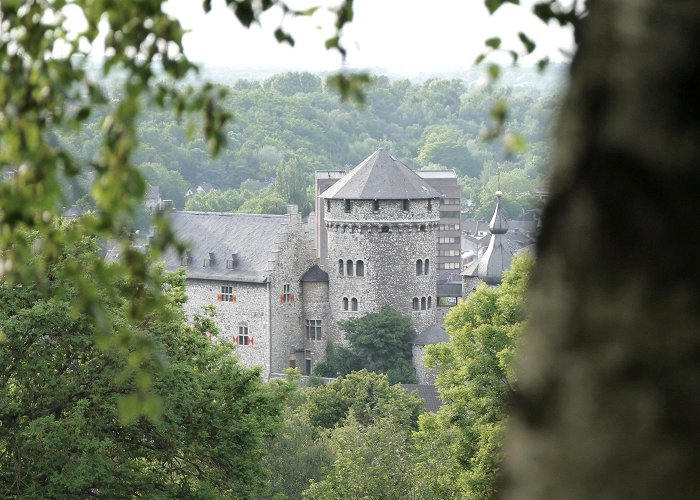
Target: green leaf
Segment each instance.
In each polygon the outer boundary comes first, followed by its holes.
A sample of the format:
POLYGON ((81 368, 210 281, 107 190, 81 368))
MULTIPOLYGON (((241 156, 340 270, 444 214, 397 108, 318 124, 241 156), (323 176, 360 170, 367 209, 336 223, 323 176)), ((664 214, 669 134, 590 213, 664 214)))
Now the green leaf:
POLYGON ((141 406, 139 398, 137 394, 121 395, 118 400, 118 412, 120 421, 123 425, 127 425, 136 421, 141 413, 141 406))
POLYGON ((506 149, 510 152, 522 154, 526 152, 527 146, 527 142, 523 135, 519 134, 507 134, 505 138, 505 143, 506 149))
POLYGON ((540 72, 544 71, 549 64, 550 62, 549 57, 544 57, 537 62, 537 67, 540 72))
POLYGON ((493 49, 497 49, 500 47, 501 43, 501 39, 498 37, 494 37, 490 38, 485 41, 485 45, 493 49))
POLYGON ((150 421, 154 422, 158 422, 163 412, 163 403, 162 398, 155 394, 149 394, 146 398, 143 405, 143 411, 145 415, 150 421))
POLYGON ((518 36, 518 37, 525 47, 528 54, 532 53, 535 49, 536 45, 525 33, 519 31, 518 36))
POLYGON ((501 70, 499 65, 495 64, 490 64, 487 69, 489 77, 491 81, 496 81, 500 76, 501 70))
POLYGON ((338 36, 327 39, 325 43, 326 50, 327 49, 338 48, 339 38, 338 36))
POLYGON ((277 28, 274 33, 276 40, 280 43, 287 43, 291 46, 295 46, 295 40, 291 35, 280 28, 277 28))
POLYGON ((510 3, 518 5, 520 0, 485 0, 485 5, 489 11, 490 14, 492 14, 505 3, 510 3))
POLYGON ((481 63, 485 59, 486 55, 482 53, 483 54, 479 54, 475 60, 474 64, 477 65, 481 63))
POLYGON ((234 9, 235 14, 238 19, 245 27, 249 27, 255 19, 255 16, 252 5, 250 1, 244 1, 242 2, 236 2, 234 9))

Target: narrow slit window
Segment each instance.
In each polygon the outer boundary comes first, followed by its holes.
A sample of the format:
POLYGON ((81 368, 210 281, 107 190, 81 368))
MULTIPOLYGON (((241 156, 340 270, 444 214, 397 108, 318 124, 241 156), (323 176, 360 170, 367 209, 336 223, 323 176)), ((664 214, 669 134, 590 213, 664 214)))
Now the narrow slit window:
POLYGON ((353 261, 351 260, 347 260, 346 263, 346 272, 347 276, 353 276, 353 261))
POLYGON ((351 201, 346 199, 344 202, 344 210, 347 214, 348 213, 351 211, 351 201))
POLYGON ((338 264, 338 270, 340 276, 344 275, 344 261, 341 259, 339 259, 338 264))
POLYGON ((414 297, 412 301, 412 306, 413 310, 419 310, 419 299, 416 297, 414 297))
POLYGON ((423 274, 423 261, 420 259, 419 258, 416 262, 416 275, 420 276, 421 275, 423 274))
POLYGON ((356 276, 360 277, 364 276, 365 271, 364 268, 364 262, 361 260, 357 260, 356 263, 356 269, 355 267, 356 276))
POLYGON ((426 299, 427 298, 423 297, 421 299, 421 310, 425 310, 426 308, 426 299))
POLYGON ((379 200, 375 200, 377 199, 373 200, 373 211, 375 212, 379 212, 380 208, 379 200))
POLYGON ((424 266, 424 274, 427 275, 429 274, 430 270, 430 261, 429 259, 425 259, 424 266))

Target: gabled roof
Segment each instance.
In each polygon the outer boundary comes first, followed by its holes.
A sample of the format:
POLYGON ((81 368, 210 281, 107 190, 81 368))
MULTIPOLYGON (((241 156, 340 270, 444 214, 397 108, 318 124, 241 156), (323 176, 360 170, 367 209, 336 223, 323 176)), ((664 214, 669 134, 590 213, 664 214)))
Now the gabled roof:
POLYGON ((433 324, 425 329, 416 336, 412 343, 418 345, 427 345, 431 344, 444 343, 449 341, 449 336, 445 330, 440 326, 436 324, 433 324))
POLYGON ((408 393, 416 393, 423 401, 423 407, 424 411, 435 412, 442 406, 442 402, 434 385, 422 384, 400 384, 408 393))
MULTIPOLYGON (((268 276, 269 261, 273 259, 273 253, 277 247, 276 242, 287 220, 287 216, 275 215, 260 215, 207 212, 197 212, 177 211, 170 214, 172 228, 177 238, 190 246, 190 261, 186 268, 188 278, 265 283, 268 276), (210 257, 210 253, 214 253, 215 263, 204 268, 204 261, 210 257), (236 262, 232 269, 227 269, 227 260, 232 260, 232 253, 236 253, 236 262)), ((172 271, 184 268, 179 257, 171 252, 165 257, 166 269, 172 271)))
POLYGON ((301 281, 304 282, 328 282, 329 280, 328 274, 324 271, 317 265, 314 265, 302 276, 301 281))
POLYGON ((321 194, 321 198, 334 199, 362 199, 366 200, 383 199, 428 199, 441 197, 440 193, 429 185, 417 174, 382 148, 380 148, 345 175, 332 186, 321 194))

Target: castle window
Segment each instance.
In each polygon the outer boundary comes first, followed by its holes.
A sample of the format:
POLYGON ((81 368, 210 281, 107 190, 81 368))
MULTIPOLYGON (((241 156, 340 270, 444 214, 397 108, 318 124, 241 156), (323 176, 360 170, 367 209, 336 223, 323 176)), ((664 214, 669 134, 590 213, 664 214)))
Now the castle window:
POLYGON ((430 296, 428 296, 427 301, 427 308, 430 309, 432 308, 432 297, 430 296))
POLYGON ((236 298, 233 292, 233 286, 221 286, 221 292, 217 298, 219 301, 230 302, 236 303, 236 298))
POLYGON ((186 254, 181 257, 181 266, 187 266, 190 264, 192 260, 191 253, 188 251, 186 254))
POLYGON ((353 261, 351 260, 347 260, 346 263, 346 272, 347 276, 353 276, 353 261))
POLYGON ((293 303, 294 301, 294 295, 291 291, 291 285, 289 284, 284 284, 283 287, 283 293, 280 297, 280 303, 287 304, 293 303))
POLYGON ((388 233, 389 231, 389 226, 385 225, 381 227, 381 232, 384 233, 388 233))
POLYGON ((424 268, 424 274, 427 275, 429 274, 430 270, 430 263, 429 259, 425 259, 424 268))
POLYGON ((423 263, 421 259, 418 259, 416 262, 416 275, 422 275, 423 273, 423 263))
POLYGON ((234 336, 234 344, 239 345, 253 345, 253 338, 249 334, 248 324, 245 322, 240 322, 238 328, 238 335, 234 336))
POLYGON ((356 270, 356 276, 360 277, 364 276, 364 262, 361 260, 357 260, 356 263, 356 267, 355 272, 356 270))
POLYGON ((409 211, 410 209, 410 200, 403 200, 403 210, 405 211, 409 211))
POLYGON ((322 320, 318 319, 310 319, 306 321, 306 338, 309 340, 321 340, 321 334, 322 336, 321 328, 322 320))
POLYGON ((373 200, 373 211, 375 212, 379 212, 380 209, 379 200, 375 200, 377 199, 373 200))
POLYGON ((427 202, 427 211, 431 212, 432 210, 432 200, 429 199, 427 202))
POLYGON ((339 259, 338 264, 338 270, 340 276, 344 275, 344 261, 341 259, 339 259))
POLYGON ((425 225, 421 225, 419 229, 421 232, 425 232, 426 231, 426 227, 425 225))
POLYGON ((344 210, 347 214, 348 213, 351 211, 351 201, 346 199, 345 201, 344 199, 344 210))
POLYGON ((351 301, 351 310, 354 311, 358 311, 358 302, 357 298, 352 298, 351 301))
POLYGON ((413 310, 419 310, 419 299, 416 297, 414 297, 412 301, 412 306, 413 310))
POLYGON ((426 297, 422 297, 421 300, 421 310, 425 310, 426 308, 426 297))
POLYGON ((330 212, 331 210, 331 201, 330 199, 326 199, 326 212, 330 212))
POLYGON ((344 311, 348 311, 349 309, 349 299, 346 297, 344 297, 343 300, 343 309, 344 311))

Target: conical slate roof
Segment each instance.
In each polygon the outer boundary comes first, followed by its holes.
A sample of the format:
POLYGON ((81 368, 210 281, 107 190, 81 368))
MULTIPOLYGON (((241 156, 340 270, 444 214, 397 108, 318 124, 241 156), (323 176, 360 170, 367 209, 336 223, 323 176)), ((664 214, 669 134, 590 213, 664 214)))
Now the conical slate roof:
POLYGON ((323 193, 320 197, 330 199, 362 199, 366 200, 385 199, 425 199, 438 198, 442 196, 413 171, 391 155, 384 148, 380 148, 323 193))
POLYGON ((302 276, 301 281, 304 282, 328 282, 329 280, 328 274, 324 271, 317 265, 314 265, 302 276))
POLYGON ((508 224, 506 219, 502 213, 500 203, 502 194, 499 190, 496 194, 497 202, 495 210, 489 226, 492 236, 489 245, 487 249, 479 261, 477 273, 480 278, 490 285, 501 284, 503 273, 510 268, 512 261, 512 253, 508 247, 504 234, 508 232, 508 224))

